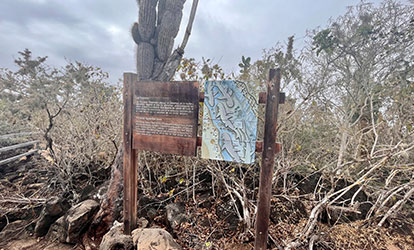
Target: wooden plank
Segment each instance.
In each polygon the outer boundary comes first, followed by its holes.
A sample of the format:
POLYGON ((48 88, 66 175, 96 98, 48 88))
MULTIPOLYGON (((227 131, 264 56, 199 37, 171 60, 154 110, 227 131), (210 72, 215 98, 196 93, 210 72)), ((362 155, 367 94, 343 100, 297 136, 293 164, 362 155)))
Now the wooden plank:
MULTIPOLYGON (((267 99, 267 93, 265 92, 259 92, 259 104, 265 104, 267 99)), ((282 93, 280 93, 279 103, 282 104, 285 102, 285 93, 280 92, 282 93)), ((205 93, 204 92, 200 92, 199 98, 199 102, 204 102, 205 93)))
POLYGON ((272 190, 272 183, 274 163, 275 145, 278 109, 280 94, 280 69, 271 69, 269 72, 269 77, 267 89, 267 98, 265 114, 265 119, 264 140, 262 158, 262 163, 260 171, 260 176, 258 200, 256 219, 256 227, 255 250, 263 250, 267 248, 268 230, 269 225, 270 205, 272 190))
POLYGON ((198 82, 149 82, 142 81, 134 83, 133 110, 133 148, 139 150, 147 150, 164 153, 192 156, 196 156, 196 148, 199 101, 199 86, 198 82))
POLYGON ((22 157, 29 156, 37 152, 37 150, 33 150, 22 154, 20 154, 16 156, 3 160, 0 161, 0 166, 10 163, 17 160, 21 159, 22 157))
POLYGON ((132 73, 124 73, 123 100, 124 109, 123 118, 124 125, 123 126, 123 168, 124 190, 123 204, 124 226, 124 234, 130 235, 132 230, 136 227, 137 223, 137 177, 136 154, 132 147, 133 133, 132 117, 133 111, 133 85, 137 80, 137 75, 132 73))
POLYGON ((0 140, 10 139, 11 138, 18 137, 29 136, 33 135, 40 134, 40 132, 22 132, 18 133, 14 133, 3 135, 0 136, 0 140))
POLYGON ((189 155, 193 156, 195 153, 196 145, 196 141, 192 138, 180 138, 177 140, 176 138, 168 136, 152 135, 138 135, 134 134, 134 148, 140 150, 145 150, 165 153, 168 154, 189 155))
POLYGON ((0 149, 0 153, 5 152, 16 149, 22 148, 33 145, 41 141, 37 140, 34 140, 34 141, 27 142, 14 145, 1 148, 0 149))

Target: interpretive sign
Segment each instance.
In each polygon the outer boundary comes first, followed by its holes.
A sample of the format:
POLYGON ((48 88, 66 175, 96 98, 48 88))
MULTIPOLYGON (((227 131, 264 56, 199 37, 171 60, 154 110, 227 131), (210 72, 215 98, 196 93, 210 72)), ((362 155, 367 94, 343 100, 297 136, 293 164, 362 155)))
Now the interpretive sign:
POLYGON ((133 118, 133 149, 156 151, 156 152, 196 156, 196 151, 199 98, 199 89, 198 82, 135 82, 133 90, 133 107, 134 111, 133 118))
POLYGON ((242 163, 250 164, 254 163, 257 128, 257 111, 258 107, 259 93, 253 89, 252 84, 230 80, 222 81, 206 81, 205 86, 202 145, 202 158, 232 161, 242 163))
POLYGON ((137 154, 139 150, 146 150, 183 155, 196 155, 196 146, 202 146, 202 158, 232 161, 250 164, 254 162, 255 152, 262 152, 262 161, 260 167, 260 179, 256 219, 256 230, 255 249, 266 249, 267 244, 274 163, 274 155, 280 151, 280 145, 275 143, 278 111, 279 104, 284 102, 284 94, 280 92, 280 70, 270 69, 267 84, 267 93, 257 93, 252 85, 237 81, 206 81, 204 95, 199 93, 199 86, 197 82, 140 82, 136 73, 124 73, 123 103, 124 107, 123 118, 123 160, 124 198, 123 212, 124 234, 130 234, 137 224, 137 185, 138 181, 137 154), (258 102, 266 104, 263 142, 256 142, 258 107, 258 102), (199 101, 204 103, 203 128, 203 138, 197 138, 197 129, 199 109, 199 101))

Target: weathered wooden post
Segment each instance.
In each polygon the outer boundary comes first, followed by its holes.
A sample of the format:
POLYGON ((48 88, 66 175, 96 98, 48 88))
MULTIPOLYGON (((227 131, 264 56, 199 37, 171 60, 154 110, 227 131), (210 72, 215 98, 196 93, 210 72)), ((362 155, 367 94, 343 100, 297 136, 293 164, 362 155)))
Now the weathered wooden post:
POLYGON ((133 121, 132 117, 133 113, 133 85, 137 80, 137 75, 132 73, 124 73, 123 100, 124 104, 123 121, 124 122, 123 129, 123 148, 124 146, 123 165, 124 193, 123 199, 124 233, 129 235, 135 227, 137 222, 137 168, 136 155, 136 151, 133 147, 133 121))
POLYGON ((124 87, 123 91, 124 105, 123 147, 124 151, 123 161, 124 191, 124 205, 123 209, 124 219, 124 233, 129 234, 134 230, 137 225, 137 154, 138 150, 145 150, 163 153, 190 156, 195 156, 197 151, 197 131, 199 104, 199 82, 172 82, 150 81, 138 81, 137 74, 129 73, 124 73, 124 87))
POLYGON ((260 173, 259 193, 256 220, 256 227, 255 250, 263 250, 267 248, 268 230, 269 224, 270 206, 272 191, 272 183, 274 163, 274 156, 277 151, 276 144, 275 145, 278 110, 281 95, 280 94, 280 69, 270 69, 267 85, 267 93, 265 117, 264 142, 262 156, 262 161, 260 173))

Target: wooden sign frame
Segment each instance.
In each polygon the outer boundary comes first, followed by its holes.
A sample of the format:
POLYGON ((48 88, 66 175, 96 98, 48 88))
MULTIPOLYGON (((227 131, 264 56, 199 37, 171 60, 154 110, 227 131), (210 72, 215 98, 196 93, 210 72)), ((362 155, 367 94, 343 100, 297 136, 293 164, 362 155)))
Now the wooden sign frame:
POLYGON ((138 150, 145 150, 171 154, 175 154, 189 156, 196 156, 197 150, 197 135, 199 104, 199 83, 195 81, 191 82, 161 82, 141 81, 132 83, 133 98, 133 139, 132 148, 138 150))
MULTIPOLYGON (((202 138, 197 136, 198 102, 204 102, 204 94, 198 92, 198 83, 194 82, 180 82, 186 85, 196 87, 197 91, 190 87, 182 93, 178 92, 177 82, 162 83, 144 82, 139 83, 144 87, 143 92, 152 93, 146 96, 142 93, 137 93, 134 87, 138 82, 136 73, 124 73, 123 104, 124 104, 123 125, 123 146, 124 150, 123 161, 124 194, 123 201, 124 229, 124 234, 131 234, 131 231, 137 227, 137 150, 152 150, 159 149, 163 139, 172 143, 189 142, 191 137, 191 144, 184 143, 182 149, 169 151, 168 148, 161 147, 161 151, 168 153, 174 153, 188 155, 193 155, 192 147, 196 147, 202 145, 202 138), (190 121, 196 122, 195 131, 187 138, 182 138, 176 137, 173 141, 150 134, 146 135, 141 131, 141 135, 137 134, 135 109, 137 104, 134 96, 140 95, 151 98, 155 92, 154 88, 149 84, 159 85, 163 85, 163 93, 155 94, 160 97, 170 97, 175 95, 170 93, 173 92, 180 93, 175 98, 184 98, 187 102, 195 104, 193 116, 190 120, 190 116, 185 116, 186 121, 181 121, 188 125, 190 121), (157 137, 154 143, 147 139, 157 137), (149 87, 148 91, 145 91, 145 86, 149 87), (186 92, 189 98, 185 98, 186 92)), ((274 155, 280 152, 281 148, 280 144, 275 143, 279 103, 284 103, 285 99, 285 94, 280 92, 280 69, 270 69, 267 85, 267 93, 259 93, 259 103, 266 103, 265 117, 264 142, 256 142, 256 152, 262 152, 262 163, 260 171, 260 179, 255 229, 256 233, 255 244, 255 249, 265 250, 267 246, 270 209, 270 203, 272 192, 272 182, 274 163, 274 155)), ((147 114, 148 110, 142 113, 147 114)))

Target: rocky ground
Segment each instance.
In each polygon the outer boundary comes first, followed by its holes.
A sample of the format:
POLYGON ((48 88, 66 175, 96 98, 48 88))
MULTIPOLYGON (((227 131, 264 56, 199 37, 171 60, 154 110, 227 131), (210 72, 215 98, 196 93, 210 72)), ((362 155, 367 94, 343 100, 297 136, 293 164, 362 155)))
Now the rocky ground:
MULTIPOLYGON (((70 203, 75 199, 69 194, 65 194, 56 185, 57 181, 53 166, 45 156, 38 154, 0 167, 0 249, 99 249, 135 249, 139 244, 141 249, 252 249, 254 240, 252 228, 240 222, 239 218, 231 199, 226 192, 209 188, 209 182, 211 178, 207 172, 199 174, 200 183, 194 191, 183 188, 175 190, 175 196, 166 188, 164 193, 144 194, 139 189, 139 228, 133 232, 132 237, 122 237, 121 224, 117 222, 103 238, 95 238, 87 234, 90 224, 100 205, 98 190, 109 177, 109 173, 93 173, 102 178, 95 187, 84 186, 81 178, 77 184, 81 194, 76 203, 70 203)), ((360 214, 342 210, 331 207, 326 210, 317 223, 312 239, 314 243, 314 249, 414 249, 414 214, 405 214, 389 220, 384 227, 378 228, 375 221, 360 220, 360 214)), ((287 242, 297 237, 306 223, 313 204, 307 197, 315 180, 300 180, 296 193, 275 195, 272 201, 270 235, 270 248, 275 249, 283 249, 287 242)))

